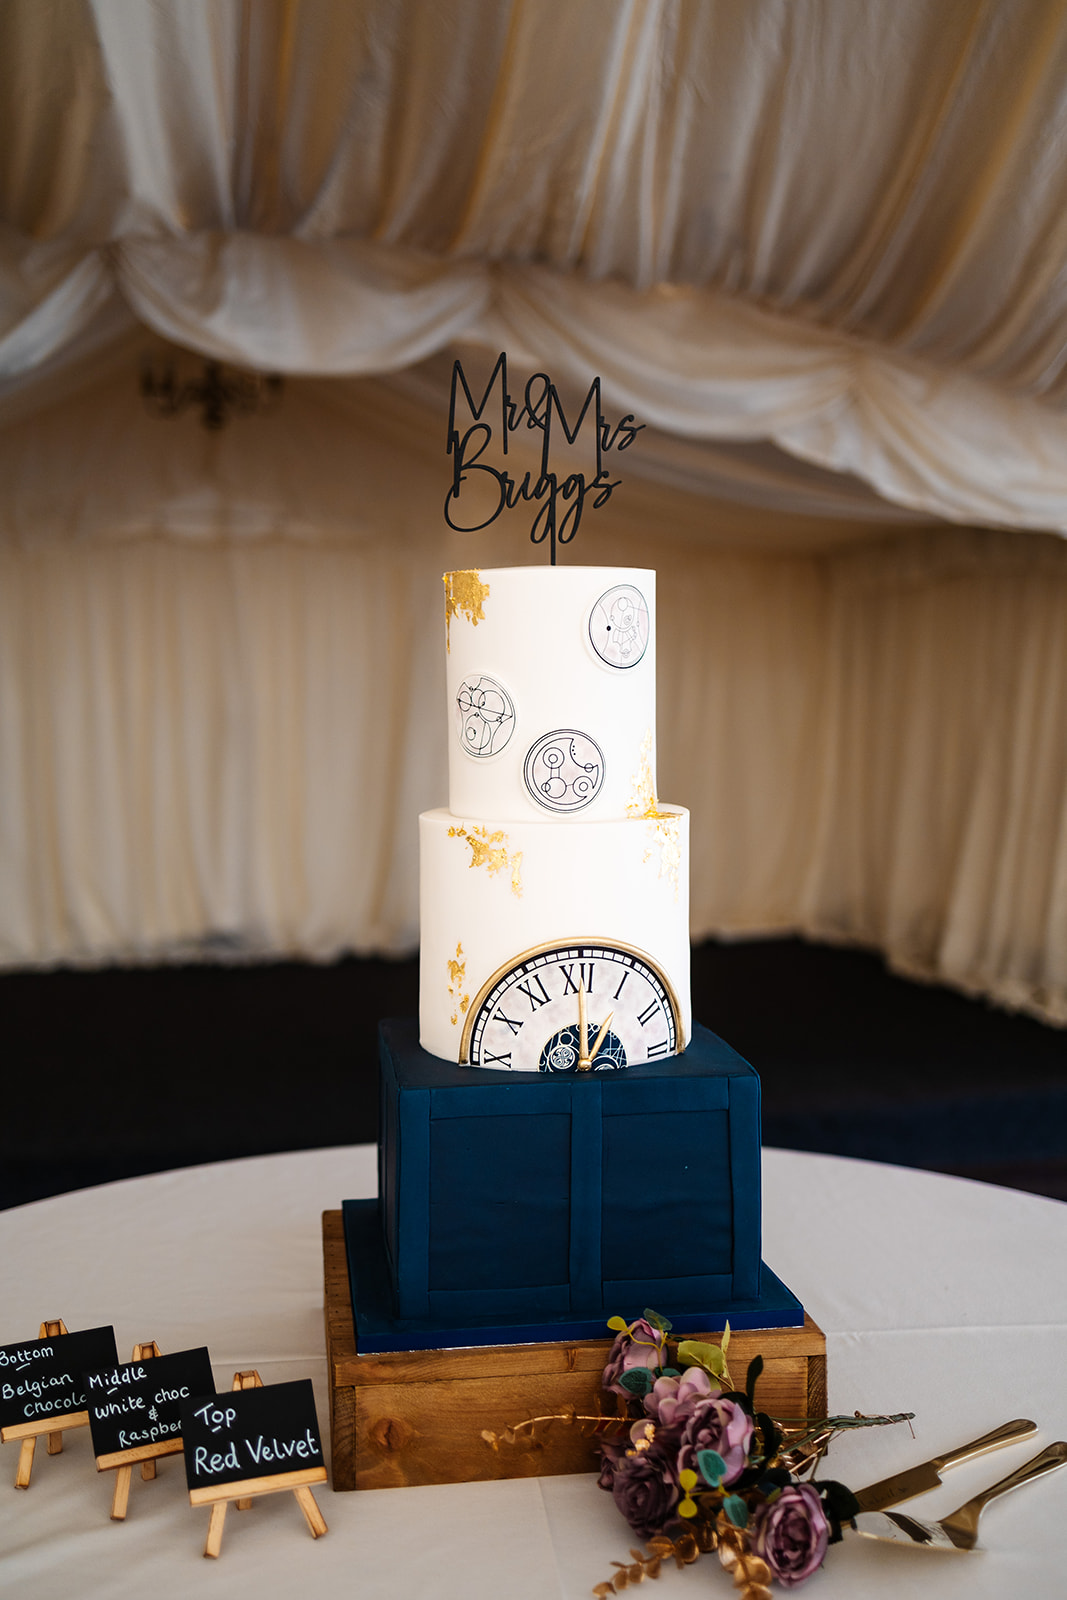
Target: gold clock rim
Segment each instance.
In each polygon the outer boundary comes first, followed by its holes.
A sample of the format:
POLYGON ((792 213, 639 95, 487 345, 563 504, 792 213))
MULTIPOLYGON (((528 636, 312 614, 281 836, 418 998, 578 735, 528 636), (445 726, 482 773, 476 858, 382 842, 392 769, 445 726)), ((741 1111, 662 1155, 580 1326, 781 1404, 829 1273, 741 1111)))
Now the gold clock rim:
POLYGON ((547 940, 507 960, 483 983, 468 1010, 460 1042, 459 1064, 469 1064, 469 1050, 475 1022, 485 999, 496 985, 508 972, 539 955, 571 946, 599 945, 626 953, 645 963, 657 975, 669 1002, 674 1022, 676 1045, 683 1037, 681 1006, 673 985, 657 963, 646 951, 618 939, 593 936, 582 936, 547 940))

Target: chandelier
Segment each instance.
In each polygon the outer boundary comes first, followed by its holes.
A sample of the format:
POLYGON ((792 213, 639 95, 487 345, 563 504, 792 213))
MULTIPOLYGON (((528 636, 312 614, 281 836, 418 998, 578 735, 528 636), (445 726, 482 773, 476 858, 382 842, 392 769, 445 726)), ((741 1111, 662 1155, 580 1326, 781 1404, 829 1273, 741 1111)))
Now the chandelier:
POLYGON ((142 362, 140 376, 140 393, 148 409, 156 416, 170 418, 178 416, 190 407, 199 407, 201 426, 210 431, 221 430, 232 416, 247 416, 271 411, 280 399, 284 380, 279 374, 265 374, 231 368, 216 360, 205 360, 199 378, 180 378, 173 358, 155 359, 147 356, 142 362))

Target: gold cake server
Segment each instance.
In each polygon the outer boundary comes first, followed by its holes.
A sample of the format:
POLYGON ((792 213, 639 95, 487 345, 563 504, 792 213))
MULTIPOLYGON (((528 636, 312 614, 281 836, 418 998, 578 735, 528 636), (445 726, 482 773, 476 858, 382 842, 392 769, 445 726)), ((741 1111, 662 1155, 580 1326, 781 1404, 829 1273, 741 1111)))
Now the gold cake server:
POLYGON ((867 1487, 855 1495, 862 1512, 881 1511, 939 1486, 941 1482, 940 1473, 948 1467, 969 1460, 1013 1442, 1030 1437, 1037 1432, 1036 1423, 1025 1419, 1015 1419, 965 1445, 939 1455, 924 1463, 901 1472, 867 1487))
POLYGON ((861 1512, 855 1519, 855 1531, 864 1537, 931 1548, 971 1551, 976 1547, 979 1518, 984 1507, 994 1498, 1067 1464, 1067 1442, 1059 1441, 1049 1446, 1014 1472, 972 1498, 940 1521, 932 1523, 919 1521, 902 1512, 861 1512))

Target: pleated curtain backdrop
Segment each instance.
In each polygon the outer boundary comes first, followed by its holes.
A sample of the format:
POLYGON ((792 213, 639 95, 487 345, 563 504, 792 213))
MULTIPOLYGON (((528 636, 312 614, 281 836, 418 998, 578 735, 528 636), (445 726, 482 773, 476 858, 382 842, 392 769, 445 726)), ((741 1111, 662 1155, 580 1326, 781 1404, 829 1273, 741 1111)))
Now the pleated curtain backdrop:
POLYGON ((415 813, 444 795, 439 579, 444 566, 533 559, 520 533, 465 542, 442 526, 448 353, 488 365, 499 348, 579 391, 599 371, 608 407, 648 422, 612 507, 582 529, 583 561, 645 561, 661 572, 660 790, 694 809, 693 933, 797 931, 878 945, 899 965, 1067 1022, 1067 736, 1064 719, 1067 533, 1067 170, 1058 158, 1066 123, 1067 16, 1047 0, 1000 7, 882 4, 510 0, 230 1, 134 7, 117 0, 12 1, 0 11, 0 953, 7 965, 410 950, 416 941, 415 813), (147 338, 291 376, 282 408, 214 435, 146 417, 135 396, 137 363, 147 338))

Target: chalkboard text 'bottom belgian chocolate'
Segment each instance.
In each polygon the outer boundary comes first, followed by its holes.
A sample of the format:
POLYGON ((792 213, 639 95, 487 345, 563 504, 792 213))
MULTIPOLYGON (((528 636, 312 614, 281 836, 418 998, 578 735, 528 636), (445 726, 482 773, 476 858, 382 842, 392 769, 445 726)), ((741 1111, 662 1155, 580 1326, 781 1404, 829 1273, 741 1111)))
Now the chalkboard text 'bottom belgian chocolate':
POLYGON ((113 1327, 108 1326, 45 1337, 0 1348, 0 1426, 13 1438, 12 1429, 84 1410, 89 1400, 84 1379, 86 1370, 117 1359, 113 1327))

